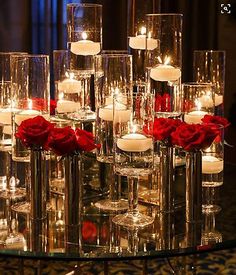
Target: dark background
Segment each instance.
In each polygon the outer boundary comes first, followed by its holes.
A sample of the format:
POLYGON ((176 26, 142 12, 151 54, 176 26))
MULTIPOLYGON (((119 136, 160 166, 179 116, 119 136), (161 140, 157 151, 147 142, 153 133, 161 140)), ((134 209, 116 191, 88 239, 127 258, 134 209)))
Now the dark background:
MULTIPOLYGON (((72 2, 81 2, 98 3, 103 5, 103 49, 126 49, 127 45, 127 12, 128 0, 89 0, 85 1, 57 0, 0 0, 0 51, 27 51, 31 53, 44 53, 51 54, 53 49, 62 49, 66 48, 66 4, 72 2)), ((226 76, 225 99, 225 114, 232 122, 236 124, 236 20, 236 14, 235 10, 236 0, 160 0, 161 12, 175 13, 181 13, 184 15, 183 36, 183 81, 192 81, 192 58, 194 49, 199 49, 226 50, 226 76), (221 4, 231 3, 231 13, 221 13, 221 4)))

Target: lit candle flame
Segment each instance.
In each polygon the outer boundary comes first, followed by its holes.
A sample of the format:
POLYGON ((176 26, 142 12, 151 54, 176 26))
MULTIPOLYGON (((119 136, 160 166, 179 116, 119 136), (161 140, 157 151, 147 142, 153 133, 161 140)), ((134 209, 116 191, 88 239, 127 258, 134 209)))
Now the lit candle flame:
POLYGON ((202 105, 200 101, 197 99, 196 98, 195 103, 196 107, 199 112, 202 108, 202 105))
POLYGON ((141 35, 145 35, 146 33, 146 27, 142 26, 140 29, 140 31, 141 35))
POLYGON ((85 40, 86 40, 88 36, 86 32, 82 32, 82 39, 85 40))
POLYGON ((59 93, 59 97, 58 95, 60 101, 61 100, 62 100, 64 96, 63 92, 59 93))
POLYGON ((132 131, 132 133, 136 133, 137 129, 137 126, 136 125, 132 125, 131 127, 132 131))
POLYGON ((164 65, 165 65, 169 64, 170 60, 170 57, 168 55, 165 59, 164 65))

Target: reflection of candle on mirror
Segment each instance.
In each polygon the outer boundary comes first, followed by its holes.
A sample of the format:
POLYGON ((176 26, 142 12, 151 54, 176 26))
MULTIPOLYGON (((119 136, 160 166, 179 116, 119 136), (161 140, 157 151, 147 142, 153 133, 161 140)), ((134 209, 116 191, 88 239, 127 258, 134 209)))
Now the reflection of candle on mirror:
POLYGON ((95 55, 99 53, 101 49, 100 43, 98 42, 94 42, 90 40, 87 40, 87 34, 88 33, 84 32, 82 34, 82 40, 80 40, 76 42, 72 42, 71 45, 71 52, 77 55, 87 56, 90 55, 95 55))
MULTIPOLYGON (((164 64, 160 64, 153 68, 151 68, 150 75, 151 78, 156 81, 177 81, 181 76, 181 70, 168 64, 170 61, 170 57, 166 57, 164 64)), ((162 62, 161 58, 157 59, 161 62, 162 62)))
POLYGON ((214 107, 214 104, 212 96, 212 92, 209 92, 203 95, 198 99, 201 104, 202 107, 206 108, 210 108, 214 107))
MULTIPOLYGON (((141 34, 134 37, 129 37, 129 47, 133 49, 145 50, 146 48, 146 27, 142 26, 140 29, 140 32, 141 34)), ((157 39, 154 39, 150 37, 148 37, 147 40, 147 49, 149 50, 153 50, 158 47, 157 39)))
POLYGON ((202 173, 205 174, 217 174, 223 171, 223 168, 224 164, 223 160, 213 156, 202 156, 202 173))
POLYGON ((152 138, 148 137, 144 136, 146 135, 135 133, 131 133, 125 135, 120 138, 117 139, 117 147, 122 150, 124 151, 131 152, 144 152, 152 148, 152 138))

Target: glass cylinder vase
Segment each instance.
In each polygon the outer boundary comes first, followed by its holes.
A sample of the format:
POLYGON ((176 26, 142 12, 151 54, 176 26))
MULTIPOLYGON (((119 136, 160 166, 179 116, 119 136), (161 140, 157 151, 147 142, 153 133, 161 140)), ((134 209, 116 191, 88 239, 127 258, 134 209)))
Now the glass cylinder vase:
POLYGON ((186 152, 186 222, 201 222, 202 220, 202 154, 200 150, 196 151, 194 151, 186 152))
POLYGON ((160 144, 160 182, 159 189, 160 207, 160 211, 163 212, 173 212, 174 210, 174 148, 166 145, 160 144))
POLYGON ((148 88, 155 96, 155 113, 157 117, 178 117, 181 113, 181 106, 182 100, 180 86, 181 78, 182 56, 182 14, 147 14, 146 18, 147 22, 147 47, 146 51, 148 76, 148 88))
POLYGON ((31 218, 35 220, 38 220, 46 218, 46 197, 47 199, 46 192, 46 153, 41 149, 43 148, 34 148, 30 150, 30 156, 31 174, 31 178, 30 199, 30 205, 31 203, 30 212, 31 218))

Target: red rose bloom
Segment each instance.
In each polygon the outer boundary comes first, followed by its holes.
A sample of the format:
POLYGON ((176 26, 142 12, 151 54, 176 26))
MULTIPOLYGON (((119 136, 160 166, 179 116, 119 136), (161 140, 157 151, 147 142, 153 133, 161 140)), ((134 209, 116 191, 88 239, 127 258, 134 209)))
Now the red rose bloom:
POLYGON ((55 110, 57 106, 57 105, 56 101, 51 99, 50 102, 50 115, 55 115, 55 110))
POLYGON ((48 139, 48 143, 47 146, 58 155, 63 155, 70 154, 77 150, 78 148, 77 140, 75 135, 75 131, 69 126, 62 128, 53 128, 51 132, 48 139))
POLYGON ((182 124, 182 123, 179 119, 163 118, 155 118, 153 128, 153 135, 156 141, 157 140, 162 141, 167 139, 170 138, 171 133, 176 130, 176 128, 182 124))
POLYGON ((47 142, 49 134, 53 127, 54 127, 53 124, 44 119, 44 117, 40 116, 36 116, 36 117, 24 120, 20 125, 18 128, 18 132, 16 133, 16 137, 19 138, 26 147, 42 147, 44 148, 47 142))
POLYGON ((82 226, 82 237, 84 241, 92 242, 92 241, 96 240, 97 236, 97 228, 95 224, 91 221, 83 221, 82 226))
POLYGON ((213 129, 205 125, 197 124, 192 124, 182 123, 171 135, 173 145, 174 144, 180 146, 185 150, 188 151, 204 149, 209 147, 217 136, 217 132, 213 129))
POLYGON ((94 142, 94 138, 93 134, 84 130, 77 128, 75 132, 78 145, 79 149, 83 151, 90 151, 96 148, 98 148, 98 144, 97 146, 94 142))
POLYGON ((227 119, 220 116, 205 115, 202 119, 202 122, 205 123, 211 123, 220 125, 224 126, 224 128, 228 127, 230 124, 230 123, 227 119))

